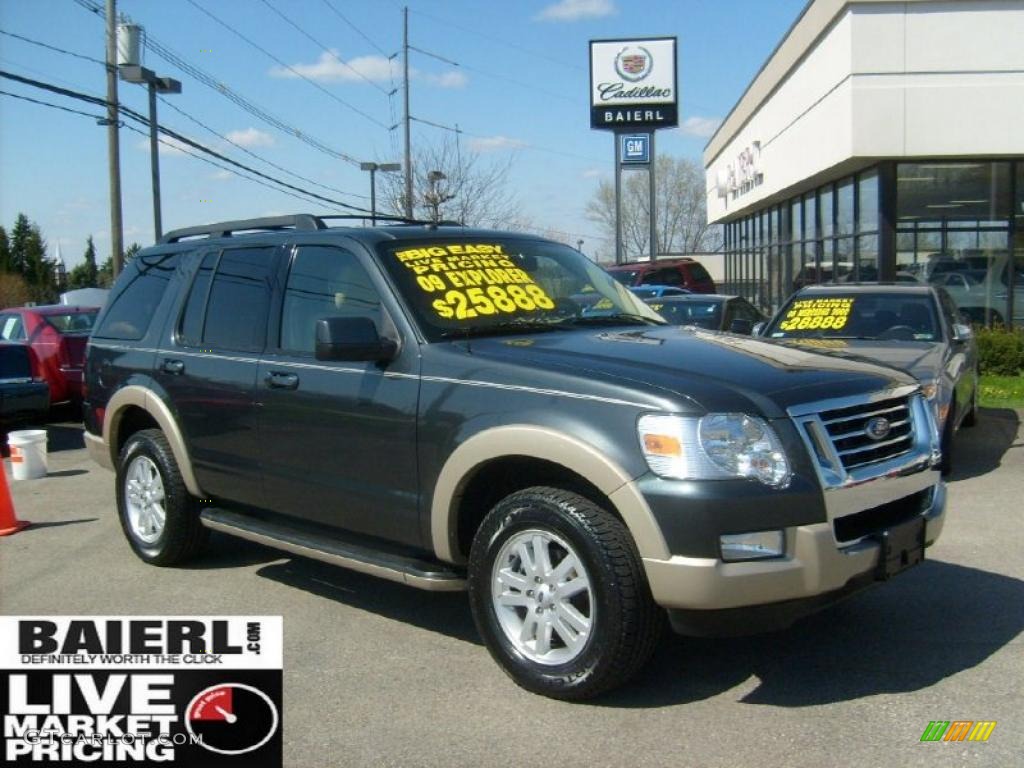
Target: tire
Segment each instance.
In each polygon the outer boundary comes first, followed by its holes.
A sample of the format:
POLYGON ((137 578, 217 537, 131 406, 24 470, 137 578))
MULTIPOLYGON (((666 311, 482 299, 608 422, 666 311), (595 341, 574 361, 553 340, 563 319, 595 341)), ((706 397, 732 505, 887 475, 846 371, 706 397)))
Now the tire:
POLYGON ((468 569, 469 592, 475 623, 493 658, 518 685, 529 691, 556 699, 579 700, 593 698, 628 681, 643 667, 659 642, 664 625, 664 613, 653 601, 638 552, 626 526, 606 510, 574 492, 548 487, 534 487, 508 495, 487 515, 473 539, 468 569))
POLYGON ((208 539, 208 530, 200 523, 197 504, 187 491, 176 461, 164 435, 159 429, 146 429, 131 435, 120 452, 116 476, 117 502, 119 517, 124 534, 136 555, 145 562, 159 566, 169 566, 184 563, 198 554, 208 539))
POLYGON ((942 456, 940 467, 940 472, 943 477, 947 477, 952 473, 953 467, 953 444, 955 413, 955 403, 951 405, 950 411, 945 422, 940 440, 940 448, 942 456))

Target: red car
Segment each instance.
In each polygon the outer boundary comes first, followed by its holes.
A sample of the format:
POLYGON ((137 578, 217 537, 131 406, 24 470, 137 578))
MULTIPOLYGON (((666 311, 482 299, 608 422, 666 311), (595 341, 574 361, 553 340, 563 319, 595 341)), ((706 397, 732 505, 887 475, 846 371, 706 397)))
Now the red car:
POLYGON ((694 293, 716 293, 715 283, 705 268, 697 261, 691 258, 680 258, 659 260, 652 262, 631 262, 608 267, 607 271, 619 282, 626 286, 661 285, 685 288, 694 293))
POLYGON ((26 343, 35 354, 37 370, 33 374, 49 383, 51 405, 65 402, 80 403, 82 398, 83 376, 86 346, 100 308, 57 305, 44 306, 8 308, 0 311, 0 341, 26 343))

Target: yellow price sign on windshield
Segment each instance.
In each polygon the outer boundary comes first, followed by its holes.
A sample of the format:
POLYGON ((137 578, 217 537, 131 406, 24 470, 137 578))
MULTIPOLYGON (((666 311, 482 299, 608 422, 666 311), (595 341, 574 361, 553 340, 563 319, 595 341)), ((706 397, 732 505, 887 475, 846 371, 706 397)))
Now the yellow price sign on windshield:
POLYGON ((785 332, 801 330, 839 330, 846 326, 855 298, 825 298, 801 299, 793 302, 779 326, 779 330, 785 332))
POLYGON ((447 243, 395 251, 395 257, 415 274, 415 282, 424 293, 437 296, 431 300, 431 307, 440 318, 466 321, 487 316, 554 309, 555 304, 540 285, 505 252, 502 245, 490 243, 447 243))

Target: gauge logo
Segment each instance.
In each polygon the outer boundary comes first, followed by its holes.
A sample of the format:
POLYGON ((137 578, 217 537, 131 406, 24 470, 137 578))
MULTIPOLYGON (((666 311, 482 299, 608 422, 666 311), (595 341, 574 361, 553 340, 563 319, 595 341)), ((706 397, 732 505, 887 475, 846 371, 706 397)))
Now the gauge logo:
POLYGON ((277 707, 265 693, 254 687, 239 683, 224 683, 206 688, 194 696, 186 709, 185 725, 188 733, 199 741, 206 750, 225 755, 239 755, 257 750, 269 741, 278 729, 280 719, 277 707))

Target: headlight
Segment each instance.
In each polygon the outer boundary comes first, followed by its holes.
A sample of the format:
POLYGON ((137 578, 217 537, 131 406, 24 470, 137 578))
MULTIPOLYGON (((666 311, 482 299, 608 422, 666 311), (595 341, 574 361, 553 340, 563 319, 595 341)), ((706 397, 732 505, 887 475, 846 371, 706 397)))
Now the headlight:
POLYGON ((781 488, 787 486, 791 475, 787 457, 773 429, 762 419, 737 413, 717 413, 698 418, 649 414, 641 417, 638 424, 640 443, 650 469, 660 476, 678 479, 723 479, 740 477, 757 480, 772 487, 781 488))
POLYGON ((927 400, 933 403, 938 392, 938 386, 936 382, 932 381, 925 381, 921 383, 921 389, 922 393, 927 400))

